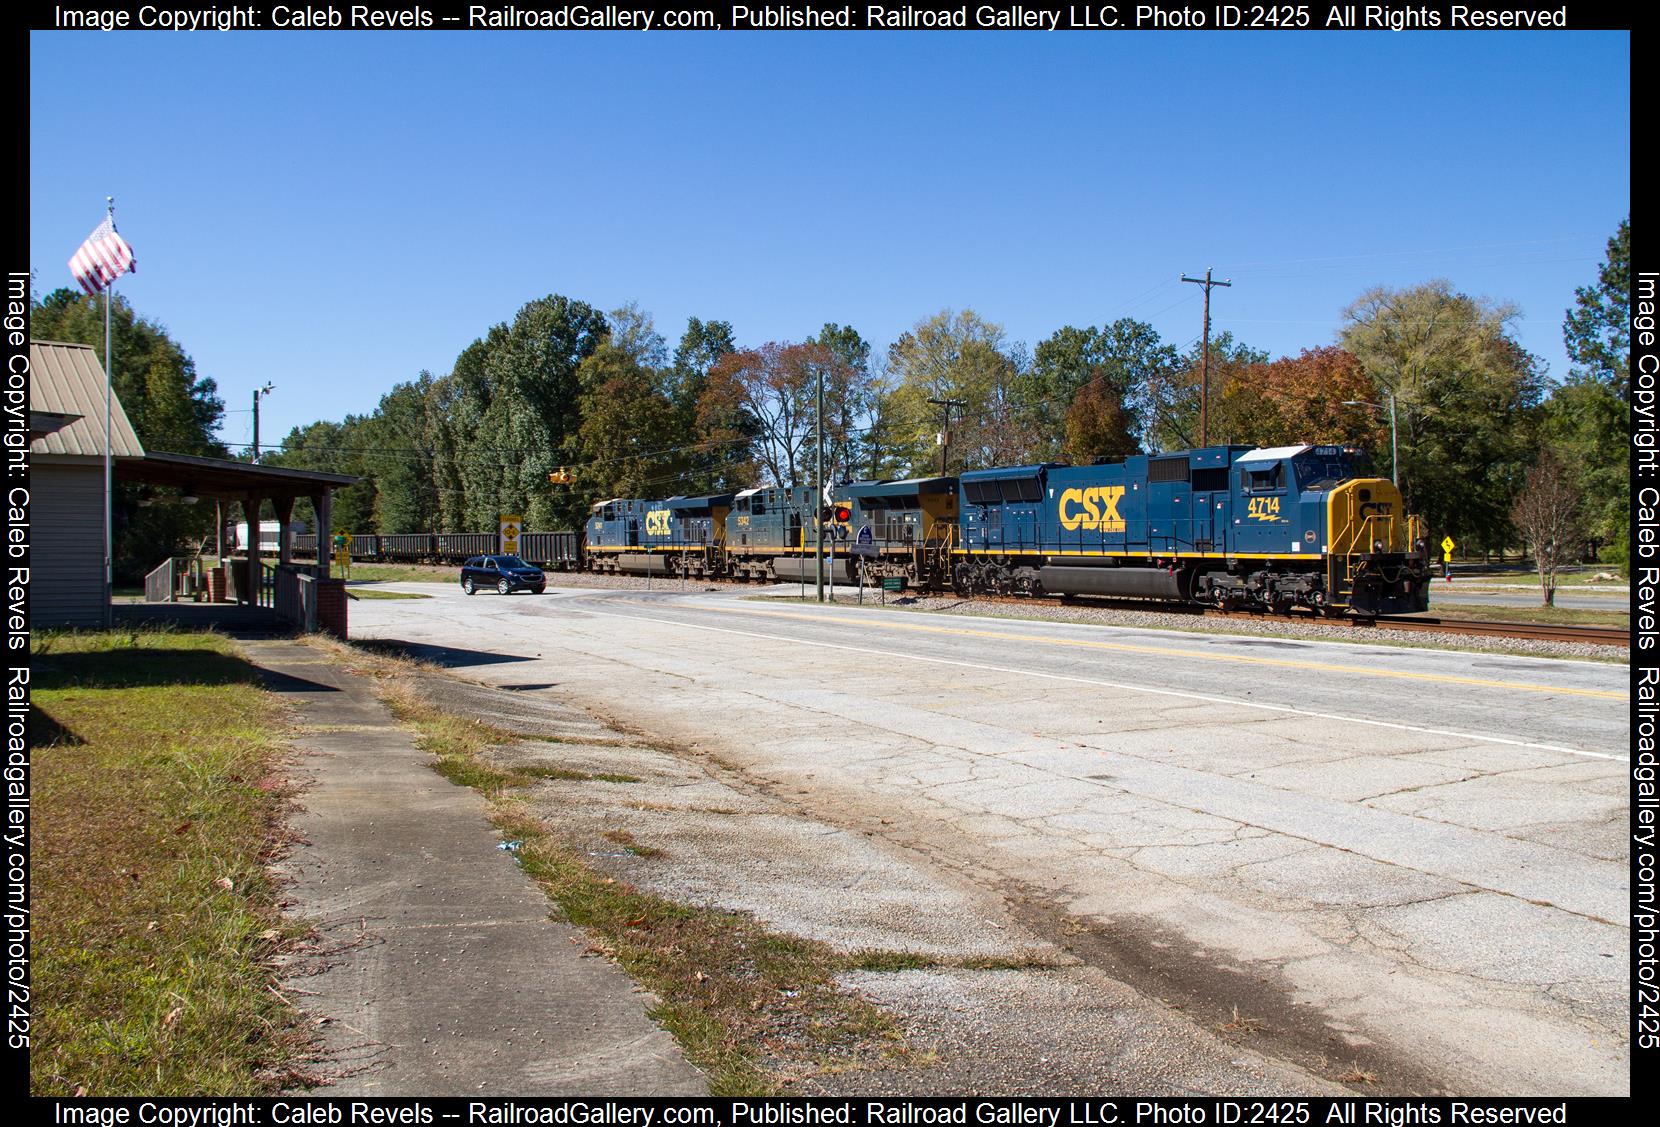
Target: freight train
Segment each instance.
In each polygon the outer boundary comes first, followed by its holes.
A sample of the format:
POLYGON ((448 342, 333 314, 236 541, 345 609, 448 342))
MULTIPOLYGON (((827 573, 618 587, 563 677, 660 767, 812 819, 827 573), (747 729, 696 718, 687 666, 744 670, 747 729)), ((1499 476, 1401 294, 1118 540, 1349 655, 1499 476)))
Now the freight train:
MULTIPOLYGON (((839 584, 897 579, 908 586, 963 594, 1094 595, 1285 612, 1299 608, 1328 615, 1409 613, 1427 609, 1430 577, 1425 531, 1390 480, 1367 475, 1354 448, 1318 445, 1259 448, 1229 445, 1075 465, 1048 463, 978 470, 960 475, 844 483, 820 493, 805 487, 766 486, 729 494, 651 499, 612 499, 594 503, 580 539, 573 532, 524 534, 518 548, 523 559, 552 569, 756 580, 813 578, 822 538, 827 578, 839 584)), ((353 537, 351 558, 456 562, 497 549, 493 533, 353 537)))

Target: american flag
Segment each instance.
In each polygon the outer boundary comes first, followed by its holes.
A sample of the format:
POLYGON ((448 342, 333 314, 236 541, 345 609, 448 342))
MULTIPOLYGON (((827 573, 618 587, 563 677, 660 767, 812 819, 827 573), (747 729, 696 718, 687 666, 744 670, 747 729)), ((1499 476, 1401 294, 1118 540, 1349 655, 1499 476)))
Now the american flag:
POLYGON ((118 233, 110 216, 106 216, 102 223, 90 234, 68 263, 75 278, 87 294, 94 294, 106 288, 125 272, 136 272, 136 261, 132 248, 118 233))

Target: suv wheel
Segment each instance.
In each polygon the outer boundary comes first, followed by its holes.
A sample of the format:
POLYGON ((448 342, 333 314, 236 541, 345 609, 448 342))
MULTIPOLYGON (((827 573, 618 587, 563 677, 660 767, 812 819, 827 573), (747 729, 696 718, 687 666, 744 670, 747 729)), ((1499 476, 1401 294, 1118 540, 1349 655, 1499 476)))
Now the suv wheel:
POLYGON ((496 589, 499 594, 504 596, 510 594, 512 590, 512 586, 510 582, 507 578, 503 577, 497 583, 496 589))
POLYGON ((473 578, 469 576, 462 579, 461 585, 465 594, 469 596, 475 594, 476 588, 473 578))

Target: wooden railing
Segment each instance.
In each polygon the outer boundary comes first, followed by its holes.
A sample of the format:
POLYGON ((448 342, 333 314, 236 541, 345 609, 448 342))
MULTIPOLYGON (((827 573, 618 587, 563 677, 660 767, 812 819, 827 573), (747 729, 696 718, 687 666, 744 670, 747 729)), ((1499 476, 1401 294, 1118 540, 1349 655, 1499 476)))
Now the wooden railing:
POLYGON ((149 603, 172 602, 176 599, 175 559, 170 557, 145 576, 145 601, 149 603))

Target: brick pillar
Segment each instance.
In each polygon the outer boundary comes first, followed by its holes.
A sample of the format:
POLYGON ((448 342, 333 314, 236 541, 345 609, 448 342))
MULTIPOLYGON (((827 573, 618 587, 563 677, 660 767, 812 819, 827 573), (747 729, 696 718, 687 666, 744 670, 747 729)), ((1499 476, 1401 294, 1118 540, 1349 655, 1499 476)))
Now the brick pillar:
POLYGON ((348 622, 347 601, 344 579, 330 578, 316 580, 318 607, 317 623, 319 630, 333 635, 342 640, 348 639, 348 622))

